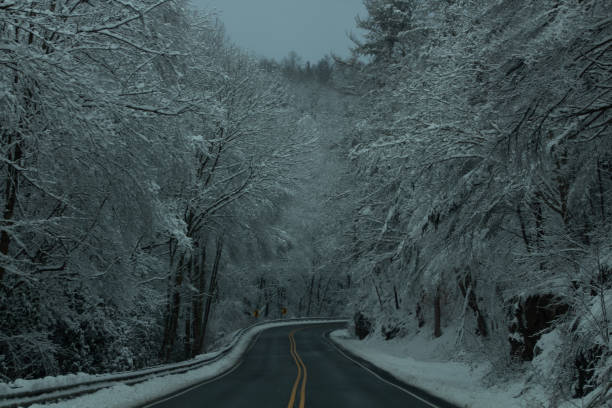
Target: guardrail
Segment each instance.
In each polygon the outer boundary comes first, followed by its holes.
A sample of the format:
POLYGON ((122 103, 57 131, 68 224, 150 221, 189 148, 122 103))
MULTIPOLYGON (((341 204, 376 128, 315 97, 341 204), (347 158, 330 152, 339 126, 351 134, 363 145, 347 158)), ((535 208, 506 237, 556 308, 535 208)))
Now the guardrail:
POLYGON ((321 321, 326 322, 338 321, 343 319, 319 318, 290 318, 260 322, 239 330, 234 334, 229 344, 217 351, 215 355, 202 358, 196 358, 182 362, 157 366, 139 370, 101 375, 97 378, 76 380, 70 384, 42 387, 24 391, 16 390, 0 396, 0 408, 8 408, 27 407, 33 404, 50 403, 65 399, 73 398, 83 395, 93 393, 102 389, 122 384, 127 385, 134 385, 158 377, 184 373, 215 362, 229 354, 246 333, 259 326, 272 323, 311 322, 321 321))

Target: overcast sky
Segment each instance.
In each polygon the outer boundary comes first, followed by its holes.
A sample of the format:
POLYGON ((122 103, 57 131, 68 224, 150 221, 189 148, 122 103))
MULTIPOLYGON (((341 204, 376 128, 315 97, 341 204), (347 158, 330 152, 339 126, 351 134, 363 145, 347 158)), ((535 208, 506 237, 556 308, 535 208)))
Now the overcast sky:
POLYGON ((365 16, 365 10, 361 0, 190 0, 197 8, 216 9, 221 15, 229 36, 236 44, 253 51, 260 56, 281 59, 294 49, 305 61, 315 62, 330 52, 347 57, 351 43, 347 36, 348 31, 358 32, 355 28, 355 15, 365 16))

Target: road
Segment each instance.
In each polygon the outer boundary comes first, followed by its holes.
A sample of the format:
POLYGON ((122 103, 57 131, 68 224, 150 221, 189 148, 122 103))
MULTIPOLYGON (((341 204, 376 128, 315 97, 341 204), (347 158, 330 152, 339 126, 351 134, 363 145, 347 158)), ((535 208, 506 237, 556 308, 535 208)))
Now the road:
POLYGON ((226 408, 283 408, 340 408, 344 407, 359 408, 445 408, 449 406, 432 403, 377 376, 340 353, 324 335, 328 332, 343 325, 324 324, 312 326, 287 326, 264 331, 238 367, 226 375, 193 388, 186 392, 148 406, 152 408, 199 408, 203 407, 226 408))

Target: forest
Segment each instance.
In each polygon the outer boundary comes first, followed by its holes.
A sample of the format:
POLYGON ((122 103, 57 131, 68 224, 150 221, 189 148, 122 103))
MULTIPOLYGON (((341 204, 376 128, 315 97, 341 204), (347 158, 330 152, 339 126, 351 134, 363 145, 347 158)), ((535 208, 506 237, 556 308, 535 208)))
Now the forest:
POLYGON ((195 13, 184 0, 0 0, 0 382, 79 372, 106 373, 189 359, 216 346, 235 330, 261 320, 303 316, 351 317, 358 338, 381 336, 388 341, 418 334, 433 339, 453 330, 456 349, 479 353, 490 362, 496 376, 519 375, 544 377, 552 404, 596 392, 607 395, 612 383, 611 317, 612 279, 612 9, 606 0, 363 0, 368 14, 357 18, 351 58, 331 56, 305 64, 295 52, 280 61, 257 57, 233 44, 215 13, 195 13))

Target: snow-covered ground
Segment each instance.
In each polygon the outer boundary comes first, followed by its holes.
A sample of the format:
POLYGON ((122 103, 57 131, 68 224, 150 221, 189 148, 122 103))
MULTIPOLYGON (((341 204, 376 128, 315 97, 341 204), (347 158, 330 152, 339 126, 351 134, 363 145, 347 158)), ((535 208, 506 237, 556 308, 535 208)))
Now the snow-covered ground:
MULTIPOLYGON (((29 407, 34 408, 101 408, 127 408, 138 407, 188 387, 197 385, 207 380, 213 381, 222 377, 223 374, 234 368, 248 348, 254 338, 267 329, 298 324, 317 324, 329 322, 344 322, 344 320, 332 320, 328 321, 314 320, 299 321, 273 322, 251 327, 243 334, 229 353, 215 362, 182 374, 161 376, 138 384, 132 385, 119 384, 96 392, 69 400, 48 404, 35 404, 29 407)), ((44 379, 28 381, 22 380, 18 382, 21 390, 34 390, 51 386, 74 384, 90 377, 97 380, 100 376, 89 376, 85 374, 77 374, 68 376, 48 377, 44 379)), ((9 385, 0 383, 0 396, 7 395, 7 389, 14 389, 15 383, 9 385)), ((203 355, 198 358, 211 357, 211 355, 203 355)))
POLYGON ((346 329, 334 331, 330 335, 330 339, 350 352, 366 360, 404 382, 410 384, 459 406, 467 408, 491 407, 500 408, 565 408, 586 407, 589 401, 574 400, 570 402, 550 404, 547 390, 540 385, 521 377, 510 380, 497 380, 492 376, 493 371, 490 363, 474 354, 453 354, 455 337, 451 334, 434 339, 419 335, 411 337, 386 341, 380 337, 369 337, 361 341, 354 338, 346 329))
POLYGON ((5 398, 13 397, 17 394, 40 391, 55 388, 71 387, 85 384, 96 381, 119 381, 134 374, 142 375, 153 374, 156 370, 163 369, 179 368, 186 363, 213 359, 223 352, 223 348, 211 352, 199 355, 190 360, 182 362, 157 366, 145 369, 117 373, 99 374, 94 374, 80 373, 52 376, 36 379, 18 379, 10 383, 0 382, 0 399, 5 398))

